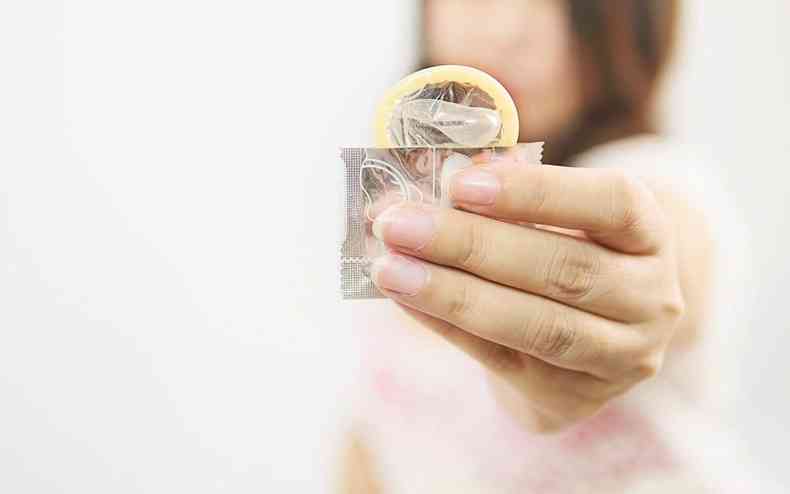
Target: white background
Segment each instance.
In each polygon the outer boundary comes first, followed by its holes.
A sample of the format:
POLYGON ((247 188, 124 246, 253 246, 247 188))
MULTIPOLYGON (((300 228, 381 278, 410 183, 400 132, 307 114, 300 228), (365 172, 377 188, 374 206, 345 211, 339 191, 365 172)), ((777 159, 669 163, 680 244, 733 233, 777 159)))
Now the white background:
POLYGON ((721 177, 727 184, 741 216, 733 221, 746 221, 751 272, 744 291, 749 300, 747 317, 741 335, 733 335, 730 356, 734 356, 740 377, 736 384, 739 394, 732 413, 736 435, 743 439, 743 459, 752 454, 765 475, 776 476, 785 486, 790 486, 790 472, 787 468, 787 448, 790 443, 790 362, 787 351, 790 346, 790 320, 787 313, 790 278, 790 193, 790 141, 788 137, 790 109, 790 34, 785 23, 790 17, 790 4, 784 0, 762 0, 755 2, 693 0, 687 3, 677 64, 666 94, 667 125, 672 134, 689 141, 717 161, 721 168, 721 177))
MULTIPOLYGON (((137 2, 0 0, 0 492, 209 492, 223 488, 233 492, 317 491, 324 477, 356 363, 356 346, 348 325, 350 305, 337 300, 338 175, 337 146, 370 143, 370 113, 377 95, 412 67, 416 42, 415 9, 411 2, 299 2, 142 0, 137 2)), ((790 10, 785 0, 691 2, 684 24, 684 49, 666 98, 667 128, 716 157, 750 228, 755 270, 749 289, 755 299, 752 322, 742 328, 740 398, 732 413, 745 446, 766 469, 790 483, 785 464, 790 408, 790 329, 784 309, 788 278, 790 149, 786 119, 790 112, 790 38, 784 25, 790 10)))

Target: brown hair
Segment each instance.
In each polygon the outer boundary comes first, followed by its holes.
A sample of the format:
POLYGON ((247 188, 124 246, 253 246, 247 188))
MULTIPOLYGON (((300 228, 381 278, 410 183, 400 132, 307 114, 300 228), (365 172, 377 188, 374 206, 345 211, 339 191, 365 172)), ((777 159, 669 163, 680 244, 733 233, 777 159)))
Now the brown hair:
MULTIPOLYGON (((596 145, 638 134, 656 132, 652 117, 654 98, 662 74, 669 61, 674 45, 680 0, 563 0, 567 3, 569 28, 576 39, 578 61, 581 67, 582 88, 584 92, 585 108, 572 125, 557 136, 548 136, 544 156, 544 162, 556 164, 568 163, 573 157, 596 145)), ((422 53, 422 67, 431 65, 422 53)))
POLYGON ((567 0, 570 28, 576 38, 587 104, 583 113, 573 126, 565 131, 556 141, 547 143, 546 163, 565 163, 574 156, 598 144, 642 133, 656 132, 652 116, 654 97, 662 74, 669 61, 674 46, 679 0, 567 0))

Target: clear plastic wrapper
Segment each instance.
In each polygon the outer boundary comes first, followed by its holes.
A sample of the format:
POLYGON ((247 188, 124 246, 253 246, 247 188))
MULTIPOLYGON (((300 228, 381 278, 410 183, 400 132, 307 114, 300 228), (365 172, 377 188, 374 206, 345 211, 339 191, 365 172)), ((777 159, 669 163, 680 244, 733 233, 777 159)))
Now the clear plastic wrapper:
POLYGON ((504 148, 347 148, 341 149, 341 157, 345 165, 344 178, 345 191, 344 220, 344 237, 341 254, 341 286, 343 298, 350 299, 381 298, 370 277, 371 262, 386 252, 386 247, 372 234, 372 225, 377 215, 391 205, 405 201, 426 203, 443 207, 452 207, 448 194, 450 179, 455 172, 478 163, 483 163, 497 156, 509 156, 525 166, 541 163, 543 143, 533 143, 504 148))

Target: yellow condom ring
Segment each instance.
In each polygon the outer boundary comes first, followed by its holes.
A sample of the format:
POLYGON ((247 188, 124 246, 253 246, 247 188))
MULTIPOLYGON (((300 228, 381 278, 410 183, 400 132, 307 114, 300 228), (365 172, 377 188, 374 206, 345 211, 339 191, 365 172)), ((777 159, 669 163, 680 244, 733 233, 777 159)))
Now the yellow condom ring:
POLYGON ((502 124, 501 132, 497 139, 488 145, 493 146, 512 146, 517 143, 519 135, 519 122, 517 110, 512 98, 502 84, 490 75, 480 70, 471 67, 456 65, 443 65, 424 69, 409 75, 388 91, 377 108, 374 126, 376 145, 380 147, 394 147, 399 145, 393 141, 390 129, 394 111, 404 98, 422 90, 428 85, 445 83, 450 81, 474 86, 484 92, 493 100, 495 108, 500 116, 502 124))

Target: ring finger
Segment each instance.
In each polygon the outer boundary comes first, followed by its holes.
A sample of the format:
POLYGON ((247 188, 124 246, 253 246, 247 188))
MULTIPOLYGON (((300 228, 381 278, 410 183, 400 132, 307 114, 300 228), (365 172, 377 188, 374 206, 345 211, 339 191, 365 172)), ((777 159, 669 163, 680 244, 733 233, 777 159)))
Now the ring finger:
POLYGON ((465 272, 427 263, 398 254, 390 254, 378 259, 373 267, 373 278, 380 291, 398 302, 449 323, 469 333, 527 354, 562 368, 585 372, 604 378, 625 370, 612 367, 627 359, 611 358, 621 353, 629 353, 641 344, 641 335, 626 326, 586 312, 538 296, 484 280, 465 272))
POLYGON ((374 228, 375 235, 392 248, 428 261, 466 271, 480 277, 555 300, 608 318, 626 322, 637 322, 645 315, 655 279, 644 258, 618 253, 589 241, 550 231, 524 227, 461 211, 416 204, 401 204, 388 209, 377 218, 374 228))

